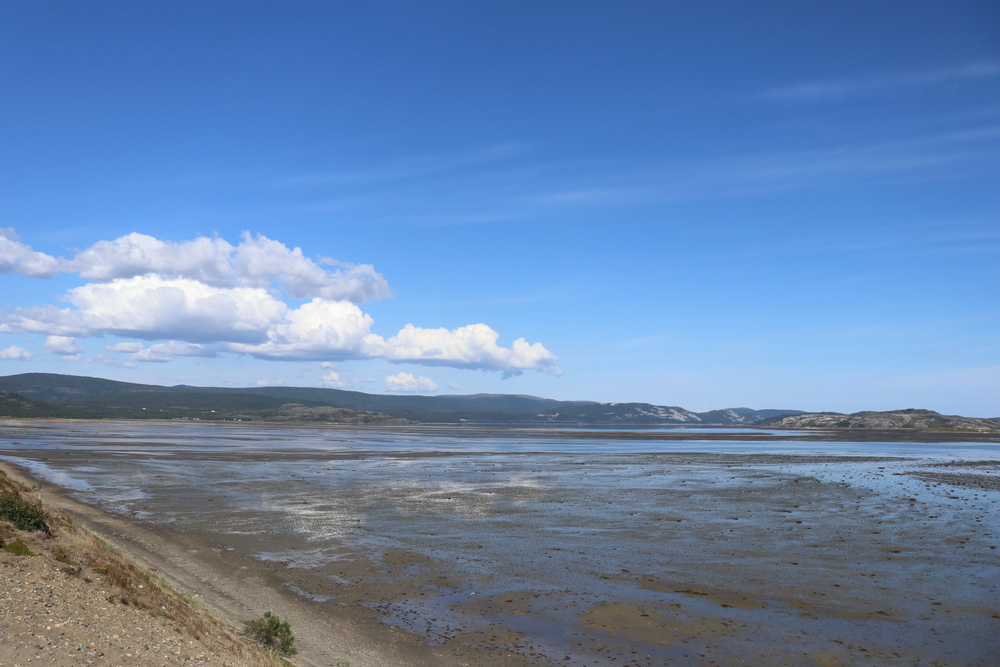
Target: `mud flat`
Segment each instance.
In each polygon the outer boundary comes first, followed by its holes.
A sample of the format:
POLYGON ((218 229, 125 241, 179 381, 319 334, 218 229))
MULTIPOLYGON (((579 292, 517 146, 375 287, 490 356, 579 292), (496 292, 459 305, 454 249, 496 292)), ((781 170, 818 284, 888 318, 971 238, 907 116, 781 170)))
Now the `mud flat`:
POLYGON ((1000 445, 980 440, 939 444, 799 441, 761 442, 729 432, 726 441, 631 439, 605 433, 563 436, 439 429, 310 429, 227 426, 8 423, 0 428, 0 457, 52 485, 49 491, 98 530, 120 542, 225 617, 241 620, 271 609, 292 621, 303 665, 349 660, 351 665, 703 665, 994 665, 1000 652, 1000 489, 1000 445))

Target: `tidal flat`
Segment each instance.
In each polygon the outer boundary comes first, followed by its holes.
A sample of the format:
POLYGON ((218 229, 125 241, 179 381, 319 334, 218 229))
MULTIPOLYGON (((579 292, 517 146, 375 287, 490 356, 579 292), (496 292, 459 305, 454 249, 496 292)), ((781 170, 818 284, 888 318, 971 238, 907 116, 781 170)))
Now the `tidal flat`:
POLYGON ((380 665, 372 644, 401 646, 400 664, 489 665, 995 665, 1000 655, 1000 442, 987 438, 942 437, 948 442, 910 442, 740 429, 707 429, 621 432, 496 429, 310 427, 215 424, 26 421, 0 423, 0 458, 69 496, 156 536, 131 540, 152 557, 187 559, 184 586, 231 618, 279 602, 300 637, 300 664, 380 665))

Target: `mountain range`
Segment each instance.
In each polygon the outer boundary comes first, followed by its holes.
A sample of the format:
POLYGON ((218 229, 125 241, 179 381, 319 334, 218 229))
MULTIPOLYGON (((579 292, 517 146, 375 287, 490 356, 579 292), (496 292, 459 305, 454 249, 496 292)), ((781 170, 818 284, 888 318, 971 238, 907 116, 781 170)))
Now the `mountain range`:
POLYGON ((404 421, 423 423, 498 423, 513 424, 654 426, 659 425, 744 425, 773 417, 802 414, 797 410, 735 408, 698 413, 676 406, 658 406, 646 403, 602 403, 590 401, 562 401, 525 395, 487 394, 426 396, 412 395, 382 395, 336 389, 280 386, 243 388, 145 385, 90 377, 41 373, 31 373, 0 377, 0 409, 0 416, 153 419, 316 421, 347 423, 390 423, 404 421))

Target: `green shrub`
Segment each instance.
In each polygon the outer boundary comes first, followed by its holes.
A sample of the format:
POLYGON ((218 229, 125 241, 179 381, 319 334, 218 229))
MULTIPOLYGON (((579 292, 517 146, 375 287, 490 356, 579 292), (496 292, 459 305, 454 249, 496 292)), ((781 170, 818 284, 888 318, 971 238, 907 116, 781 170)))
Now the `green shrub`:
POLYGON ((71 560, 62 547, 58 547, 53 553, 55 560, 61 563, 69 565, 76 565, 76 563, 71 560))
POLYGON ((17 492, 3 491, 0 494, 0 518, 12 522, 19 530, 32 531, 42 526, 47 518, 47 515, 41 506, 40 502, 33 502, 23 499, 17 492))
POLYGON ((28 546, 22 539, 18 539, 4 546, 3 550, 19 556, 33 556, 35 555, 28 546))
POLYGON ((298 652, 294 645, 294 637, 291 632, 289 624, 270 612, 266 612, 261 618, 244 621, 244 629, 242 634, 265 647, 282 655, 293 655, 298 652))

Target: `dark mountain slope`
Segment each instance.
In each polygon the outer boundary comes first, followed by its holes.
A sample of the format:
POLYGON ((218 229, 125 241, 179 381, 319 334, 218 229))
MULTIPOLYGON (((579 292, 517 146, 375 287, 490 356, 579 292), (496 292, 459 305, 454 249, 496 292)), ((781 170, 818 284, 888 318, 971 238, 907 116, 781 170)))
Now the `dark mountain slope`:
POLYGON ((371 394, 341 389, 279 386, 243 388, 178 386, 166 387, 67 375, 30 373, 0 377, 0 389, 74 409, 72 413, 81 417, 161 418, 213 418, 270 419, 277 415, 334 414, 320 408, 330 408, 374 415, 383 415, 426 423, 459 423, 464 422, 581 425, 650 426, 665 425, 748 424, 764 417, 793 411, 734 409, 698 414, 677 406, 657 406, 645 403, 600 403, 588 401, 561 401, 525 395, 486 394, 429 396, 371 394), (285 406, 295 403, 299 408, 290 412, 285 406))

